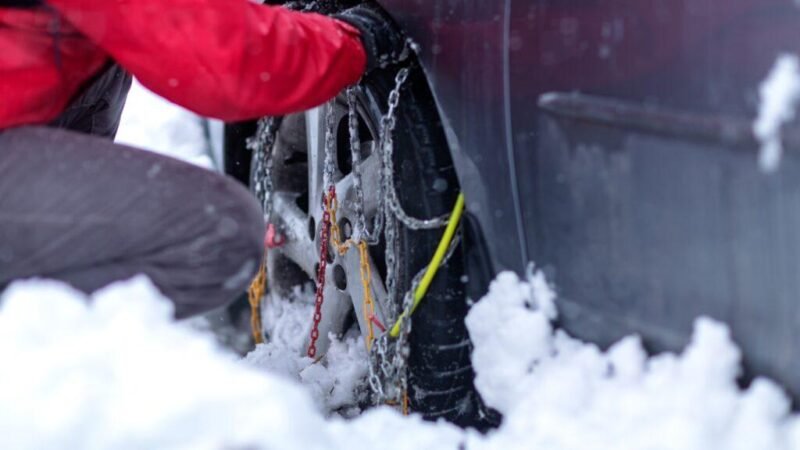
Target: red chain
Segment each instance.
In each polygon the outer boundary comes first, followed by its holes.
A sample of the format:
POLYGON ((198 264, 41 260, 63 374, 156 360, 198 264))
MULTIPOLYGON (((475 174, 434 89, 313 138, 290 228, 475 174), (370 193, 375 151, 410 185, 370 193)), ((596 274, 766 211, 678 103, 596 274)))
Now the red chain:
POLYGON ((335 187, 331 184, 328 195, 323 195, 323 221, 320 233, 320 255, 317 274, 317 285, 315 297, 315 310, 313 318, 313 326, 310 336, 311 338, 307 353, 309 357, 314 358, 316 354, 316 342, 319 337, 319 324, 322 317, 321 310, 324 299, 323 293, 326 280, 327 257, 329 242, 329 236, 331 224, 331 219, 329 211, 329 205, 336 198, 335 187))

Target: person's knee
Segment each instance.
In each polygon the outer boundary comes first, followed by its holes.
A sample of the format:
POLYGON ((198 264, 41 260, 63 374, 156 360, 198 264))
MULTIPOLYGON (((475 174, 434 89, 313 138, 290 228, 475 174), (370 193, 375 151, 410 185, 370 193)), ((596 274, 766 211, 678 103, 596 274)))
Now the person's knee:
POLYGON ((231 203, 227 211, 227 219, 236 224, 233 228, 220 222, 220 228, 230 228, 237 231, 233 237, 237 240, 236 245, 232 245, 233 248, 241 248, 251 255, 255 255, 259 263, 263 255, 265 226, 263 210, 257 199, 237 182, 228 179, 231 203))
POLYGON ((217 234, 223 238, 223 242, 220 248, 221 260, 225 266, 220 271, 221 289, 229 292, 240 293, 248 286, 259 268, 263 257, 265 224, 262 209, 254 197, 237 183, 231 182, 229 193, 230 199, 224 213, 219 219, 217 226, 217 234))
POLYGON ((199 290, 189 290, 194 292, 178 293, 179 298, 175 298, 176 314, 179 318, 203 313, 226 305, 244 293, 257 272, 262 261, 264 249, 263 241, 265 228, 263 214, 260 205, 248 191, 232 181, 227 180, 219 191, 220 199, 216 202, 210 203, 206 210, 206 236, 200 236, 195 240, 196 252, 193 259, 197 262, 197 273, 193 276, 198 284, 199 290))

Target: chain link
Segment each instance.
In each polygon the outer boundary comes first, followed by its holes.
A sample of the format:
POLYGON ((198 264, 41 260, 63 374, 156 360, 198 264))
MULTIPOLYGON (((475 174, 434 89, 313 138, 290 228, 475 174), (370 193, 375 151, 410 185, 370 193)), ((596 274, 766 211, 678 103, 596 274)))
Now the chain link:
MULTIPOLYGON (((388 298, 386 304, 391 305, 398 305, 396 282, 397 262, 396 258, 397 248, 397 223, 395 215, 391 214, 392 210, 390 193, 394 191, 393 182, 393 133, 396 123, 396 112, 399 105, 400 90, 408 78, 409 68, 402 68, 395 77, 395 85, 389 95, 387 112, 381 119, 380 135, 379 140, 382 159, 381 198, 388 196, 388 200, 381 211, 384 223, 386 243, 385 248, 385 258, 387 273, 385 282, 388 298)), ((399 315, 399 311, 392 311, 392 313, 399 315)), ((397 317, 393 316, 390 322, 394 321, 397 317)))
POLYGON ((313 322, 307 354, 310 358, 315 358, 317 349, 316 344, 319 337, 319 327, 322 317, 322 308, 324 301, 324 291, 326 280, 327 259, 328 255, 329 236, 331 225, 331 217, 329 213, 330 204, 331 200, 336 196, 332 186, 331 191, 327 194, 323 194, 323 218, 320 233, 320 253, 317 271, 317 283, 315 295, 315 307, 313 317, 313 322))
MULTIPOLYGON (((316 354, 316 343, 319 337, 319 327, 322 317, 322 306, 324 302, 324 292, 326 280, 326 274, 330 237, 332 225, 332 217, 331 212, 336 201, 336 195, 335 186, 333 182, 335 150, 334 127, 334 99, 326 105, 325 116, 324 156, 323 165, 323 189, 328 191, 323 193, 321 206, 323 215, 320 233, 320 245, 315 298, 315 308, 307 355, 313 358, 316 354)), ((338 223, 335 229, 338 236, 338 223)))
POLYGON ((390 92, 388 100, 388 111, 381 121, 381 147, 383 155, 384 166, 385 188, 389 207, 400 222, 406 227, 413 230, 441 228, 447 225, 448 214, 429 219, 419 219, 407 214, 400 204, 396 191, 394 179, 393 153, 394 149, 393 132, 396 125, 396 110, 399 104, 400 94, 400 89, 407 80, 409 73, 409 68, 402 68, 395 77, 395 88, 390 92))
MULTIPOLYGON (((378 148, 381 152, 382 169, 381 184, 381 199, 389 197, 378 214, 383 218, 386 243, 385 250, 385 259, 387 270, 385 282, 388 297, 385 304, 401 306, 389 312, 388 323, 394 323, 401 311, 407 307, 405 296, 402 307, 397 300, 397 219, 403 221, 404 217, 397 213, 398 209, 402 213, 402 208, 391 206, 398 201, 395 193, 394 197, 393 164, 393 132, 396 125, 396 114, 400 99, 400 90, 407 80, 409 72, 408 68, 402 68, 395 77, 395 85, 389 95, 387 112, 381 119, 380 133, 378 148)), ((407 360, 409 351, 407 339, 411 320, 406 320, 401 334, 392 346, 388 333, 384 333, 377 339, 370 352, 370 359, 368 380, 374 396, 375 403, 402 404, 407 390, 407 360)))
MULTIPOLYGON (((393 346, 388 333, 384 333, 376 339, 370 352, 370 361, 368 379, 376 404, 388 403, 402 406, 405 413, 407 408, 408 376, 408 359, 410 352, 408 341, 411 330, 411 320, 404 320, 401 325, 401 331, 393 346)), ((403 297, 402 308, 408 318, 413 305, 413 294, 417 289, 424 275, 426 268, 423 268, 413 277, 410 288, 403 297)), ((447 264, 461 241, 458 234, 451 242, 441 265, 447 264)))
MULTIPOLYGON (((373 221, 373 232, 371 236, 366 227, 366 220, 364 206, 364 196, 361 172, 361 163, 362 159, 361 146, 358 123, 357 101, 355 87, 351 87, 346 90, 346 94, 348 107, 348 129, 351 151, 353 184, 356 195, 356 201, 354 207, 356 218, 356 222, 354 226, 353 235, 353 240, 359 240, 363 239, 371 243, 378 244, 380 230, 378 230, 373 221)), ((382 197, 379 197, 379 201, 378 214, 375 215, 374 219, 381 215, 382 207, 382 197)))
POLYGON ((335 170, 335 119, 334 115, 335 105, 335 100, 331 100, 325 107, 325 124, 324 147, 323 174, 323 190, 327 189, 335 183, 333 179, 335 170))
POLYGON ((273 151, 278 121, 273 117, 264 117, 258 121, 256 133, 246 141, 246 147, 255 153, 254 157, 253 180, 254 193, 261 203, 265 218, 269 221, 272 211, 272 197, 274 190, 272 175, 273 165, 273 151))

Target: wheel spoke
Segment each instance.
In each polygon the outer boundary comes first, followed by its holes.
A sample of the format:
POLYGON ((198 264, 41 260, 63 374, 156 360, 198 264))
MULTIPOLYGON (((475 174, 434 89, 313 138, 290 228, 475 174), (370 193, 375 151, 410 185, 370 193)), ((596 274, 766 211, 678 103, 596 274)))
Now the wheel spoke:
MULTIPOLYGON (((380 175, 381 163, 378 156, 373 151, 371 155, 361 162, 360 169, 362 181, 362 189, 364 196, 364 213, 366 217, 372 217, 377 211, 380 198, 380 189, 376 188, 380 185, 381 173, 380 175)), ((346 176, 336 183, 337 196, 339 199, 339 206, 343 212, 354 217, 355 213, 355 203, 357 200, 353 172, 346 176)), ((361 145, 369 146, 370 142, 361 145)))
MULTIPOLYGON (((276 192, 274 199, 273 216, 286 236, 286 241, 278 251, 296 264, 314 280, 314 269, 319 260, 319 229, 322 216, 322 195, 327 190, 324 184, 326 124, 326 116, 331 105, 326 104, 304 113, 305 141, 307 150, 308 215, 297 206, 296 192, 276 192), (309 221, 315 224, 314 236, 309 236, 309 221)), ((354 307, 360 331, 366 336, 370 318, 364 315, 364 289, 361 279, 359 250, 352 247, 345 255, 337 255, 326 271, 326 280, 317 344, 317 356, 324 355, 330 344, 329 334, 342 334, 349 309, 354 307), (334 279, 334 269, 339 271, 339 281, 334 279)), ((361 142, 361 150, 364 157, 359 166, 364 197, 364 214, 368 219, 376 215, 380 203, 381 161, 372 141, 361 142)), ((337 162, 333 172, 339 203, 337 218, 355 222, 355 206, 357 198, 352 171, 343 177, 337 162)), ((384 305, 387 295, 376 265, 369 256, 368 264, 371 272, 370 290, 373 298, 375 319, 386 327, 386 312, 390 310, 384 305)), ((339 131, 340 122, 347 119, 347 109, 341 102, 333 105, 334 132, 339 131)), ((338 149, 334 140, 334 161, 340 160, 335 156, 344 157, 338 152, 346 152, 350 158, 350 145, 338 149)), ((305 348, 309 345, 310 337, 305 336, 305 348)), ((373 324, 375 335, 381 331, 373 324)))
POLYGON ((285 235, 286 241, 279 249, 287 257, 294 262, 310 276, 313 276, 314 266, 319 257, 319 252, 316 248, 308 233, 308 216, 302 212, 296 204, 293 195, 280 192, 275 194, 273 205, 274 217, 279 221, 281 230, 285 235))
POLYGON ((306 112, 306 123, 308 150, 308 178, 309 200, 309 214, 319 220, 321 214, 320 208, 323 189, 323 170, 325 155, 325 128, 324 119, 327 108, 326 104, 306 112))
MULTIPOLYGON (((347 282, 347 290, 351 298, 360 329, 365 337, 367 336, 367 329, 369 318, 364 316, 364 293, 363 286, 360 275, 360 256, 357 248, 351 248, 344 256, 340 257, 340 261, 346 272, 348 277, 347 282)), ((371 279, 370 287, 375 306, 375 318, 381 323, 386 325, 385 305, 381 302, 387 297, 386 292, 375 265, 370 257, 368 257, 368 263, 370 267, 371 279)), ((373 326, 374 332, 376 336, 381 332, 377 327, 373 326)))
MULTIPOLYGON (((348 293, 340 291, 333 283, 333 272, 332 265, 329 265, 326 271, 327 282, 324 289, 324 300, 321 310, 321 320, 318 327, 319 335, 316 345, 318 358, 326 353, 330 345, 330 341, 329 334, 340 335, 343 331, 345 321, 352 305, 348 293)), ((310 342, 310 336, 306 336, 304 343, 304 349, 307 349, 310 342)))

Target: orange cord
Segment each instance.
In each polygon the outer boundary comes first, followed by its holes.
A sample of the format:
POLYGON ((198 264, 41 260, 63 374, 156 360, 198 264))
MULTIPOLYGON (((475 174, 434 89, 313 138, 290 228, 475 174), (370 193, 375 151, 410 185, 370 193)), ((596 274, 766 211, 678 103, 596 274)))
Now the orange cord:
POLYGON ((260 312, 260 305, 266 291, 266 269, 265 258, 262 262, 257 273, 248 290, 248 299, 251 310, 251 331, 255 343, 260 344, 264 342, 261 317, 260 312))

